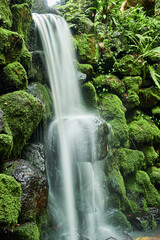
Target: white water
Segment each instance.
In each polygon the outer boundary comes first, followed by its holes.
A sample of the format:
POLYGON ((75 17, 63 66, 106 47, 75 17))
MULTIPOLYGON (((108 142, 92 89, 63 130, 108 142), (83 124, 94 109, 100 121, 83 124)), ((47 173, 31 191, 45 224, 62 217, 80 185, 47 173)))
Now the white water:
POLYGON ((33 17, 39 33, 41 40, 45 57, 46 67, 48 73, 55 109, 55 118, 52 122, 48 130, 47 149, 47 167, 49 186, 49 205, 57 235, 48 235, 45 239, 68 240, 88 239, 93 240, 104 240, 108 237, 113 236, 113 232, 105 226, 104 213, 104 208, 105 198, 99 182, 99 173, 97 160, 96 147, 96 135, 94 130, 96 125, 97 117, 90 115, 86 115, 81 108, 81 100, 79 88, 73 64, 73 60, 74 56, 70 33, 65 20, 58 16, 50 15, 42 15, 34 14, 33 17))

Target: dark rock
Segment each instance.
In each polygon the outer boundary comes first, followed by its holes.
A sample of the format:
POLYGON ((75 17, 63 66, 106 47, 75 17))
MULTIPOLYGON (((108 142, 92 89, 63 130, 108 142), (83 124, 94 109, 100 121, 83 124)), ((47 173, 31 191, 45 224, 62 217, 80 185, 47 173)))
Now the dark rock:
POLYGON ((22 194, 21 199, 22 209, 19 218, 19 223, 31 222, 35 222, 37 218, 43 211, 47 204, 48 191, 48 187, 46 177, 39 171, 29 163, 27 161, 20 159, 22 160, 18 160, 7 162, 5 163, 3 167, 3 172, 4 172, 9 175, 11 175, 21 184, 22 190, 22 194))

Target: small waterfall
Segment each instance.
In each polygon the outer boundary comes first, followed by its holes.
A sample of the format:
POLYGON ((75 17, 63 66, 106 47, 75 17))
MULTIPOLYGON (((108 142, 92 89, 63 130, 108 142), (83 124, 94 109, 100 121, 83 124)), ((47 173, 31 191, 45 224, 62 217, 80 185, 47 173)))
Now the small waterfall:
POLYGON ((70 32, 67 23, 61 17, 52 15, 43 15, 33 14, 33 16, 43 48, 45 56, 46 68, 48 73, 55 109, 55 117, 49 126, 46 145, 47 161, 47 170, 49 186, 49 206, 56 231, 56 235, 51 233, 46 236, 46 239, 73 240, 87 239, 94 240, 104 240, 108 237, 113 236, 113 232, 105 226, 104 213, 104 208, 105 200, 103 190, 100 186, 99 179, 99 164, 97 162, 97 144, 96 129, 99 121, 97 117, 92 115, 87 115, 82 108, 82 101, 73 63, 74 55, 70 32))

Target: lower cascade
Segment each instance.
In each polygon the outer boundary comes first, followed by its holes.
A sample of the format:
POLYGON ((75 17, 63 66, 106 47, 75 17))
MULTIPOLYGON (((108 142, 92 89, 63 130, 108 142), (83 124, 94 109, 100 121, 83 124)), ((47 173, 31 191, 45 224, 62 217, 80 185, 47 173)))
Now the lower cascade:
POLYGON ((83 109, 80 91, 76 77, 76 73, 73 62, 74 56, 70 32, 67 24, 63 18, 51 14, 43 15, 33 14, 34 21, 41 41, 45 57, 45 64, 50 84, 55 112, 55 116, 48 129, 46 140, 46 150, 47 162, 46 166, 49 186, 49 208, 51 219, 51 224, 56 231, 47 231, 46 240, 56 239, 57 240, 83 240, 87 239, 94 240, 105 240, 111 236, 116 238, 116 233, 105 224, 105 197, 103 185, 104 184, 103 165, 103 161, 97 161, 103 159, 107 154, 108 137, 110 130, 109 125, 103 120, 94 115, 86 113, 83 109))

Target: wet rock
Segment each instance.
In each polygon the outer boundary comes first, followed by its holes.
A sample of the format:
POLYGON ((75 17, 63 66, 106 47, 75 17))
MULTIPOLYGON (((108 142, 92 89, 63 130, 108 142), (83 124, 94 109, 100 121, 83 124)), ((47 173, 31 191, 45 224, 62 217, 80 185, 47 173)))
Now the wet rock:
POLYGON ((40 143, 36 143, 38 144, 26 144, 26 145, 23 150, 22 154, 22 158, 26 160, 33 166, 37 169, 38 169, 43 173, 41 174, 45 174, 46 169, 45 168, 45 160, 44 149, 44 145, 40 143))
POLYGON ((94 85, 90 82, 85 83, 82 87, 82 94, 84 102, 84 105, 87 109, 88 110, 92 112, 98 113, 97 97, 96 91, 94 85))
POLYGON ((128 219, 135 228, 135 229, 143 231, 154 230, 156 227, 156 222, 155 222, 153 217, 150 213, 143 211, 133 214, 129 215, 128 218, 128 219))
POLYGON ((19 221, 20 223, 31 222, 35 222, 38 217, 43 211, 47 204, 48 192, 48 187, 46 177, 39 170, 34 167, 28 162, 24 160, 20 159, 21 160, 17 160, 4 163, 3 168, 3 172, 4 172, 9 175, 11 175, 21 184, 22 190, 21 202, 22 206, 21 212, 19 217, 19 221))
POLYGON ((76 72, 76 76, 78 80, 81 84, 84 84, 85 83, 87 79, 87 75, 81 72, 77 71, 76 72))

